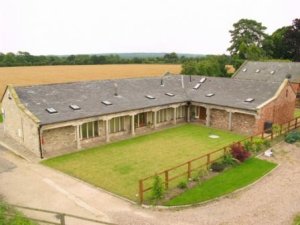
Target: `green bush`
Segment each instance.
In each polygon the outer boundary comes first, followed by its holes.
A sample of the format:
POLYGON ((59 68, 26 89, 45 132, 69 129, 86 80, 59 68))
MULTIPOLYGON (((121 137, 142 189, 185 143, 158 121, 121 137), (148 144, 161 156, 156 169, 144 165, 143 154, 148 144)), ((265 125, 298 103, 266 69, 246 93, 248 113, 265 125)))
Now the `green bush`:
POLYGON ((270 148, 271 146, 271 142, 269 140, 265 139, 264 138, 263 143, 264 147, 266 148, 270 148))
POLYGON ((260 139, 258 139, 254 141, 255 151, 256 152, 260 152, 263 148, 264 144, 264 140, 260 139))
POLYGON ((290 143, 295 143, 295 142, 300 140, 300 132, 290 132, 292 133, 288 133, 285 138, 285 142, 290 143))
POLYGON ((211 164, 211 167, 212 171, 216 172, 220 172, 224 170, 226 167, 226 165, 224 163, 220 162, 215 162, 211 164))
POLYGON ((276 124, 273 124, 272 126, 272 130, 273 134, 277 135, 275 136, 279 135, 280 131, 280 125, 276 124))
POLYGON ((247 141, 244 142, 244 146, 245 150, 252 152, 255 150, 254 147, 254 146, 253 142, 247 140, 247 141))
POLYGON ((236 159, 230 154, 225 154, 223 158, 222 163, 226 166, 233 166, 237 164, 238 163, 236 159))
POLYGON ((161 199, 163 197, 164 191, 163 183, 161 178, 157 175, 154 178, 154 180, 152 188, 152 194, 151 192, 152 199, 157 200, 161 199))
POLYGON ((186 189, 187 187, 187 182, 183 181, 182 181, 176 186, 181 189, 186 189))

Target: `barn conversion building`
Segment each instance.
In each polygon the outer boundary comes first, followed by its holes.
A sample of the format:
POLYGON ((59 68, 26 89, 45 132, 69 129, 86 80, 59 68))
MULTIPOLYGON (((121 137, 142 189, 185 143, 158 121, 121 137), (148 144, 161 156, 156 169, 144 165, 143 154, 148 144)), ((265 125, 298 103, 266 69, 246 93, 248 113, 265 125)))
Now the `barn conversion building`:
POLYGON ((293 118, 295 94, 287 79, 280 82, 271 81, 261 82, 250 80, 195 76, 169 75, 160 78, 156 77, 93 81, 16 87, 8 86, 2 98, 2 110, 4 117, 4 132, 35 153, 43 157, 83 148, 93 145, 98 145, 122 137, 133 136, 140 133, 149 132, 159 127, 170 126, 180 123, 193 122, 217 128, 225 129, 244 134, 253 134, 263 131, 266 120, 275 123, 283 123, 293 118))
POLYGON ((246 61, 236 72, 233 77, 234 79, 253 80, 259 81, 276 82, 281 82, 285 79, 288 79, 290 83, 297 95, 297 106, 300 106, 300 62, 288 62, 282 61, 278 62, 274 61, 265 61, 267 62, 259 61, 246 61))

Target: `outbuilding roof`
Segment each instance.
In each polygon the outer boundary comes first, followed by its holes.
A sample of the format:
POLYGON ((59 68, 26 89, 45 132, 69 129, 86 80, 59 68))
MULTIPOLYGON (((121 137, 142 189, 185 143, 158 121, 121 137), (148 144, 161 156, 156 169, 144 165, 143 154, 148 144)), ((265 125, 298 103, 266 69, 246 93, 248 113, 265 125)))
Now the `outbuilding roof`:
POLYGON ((246 61, 237 71, 234 76, 235 79, 252 80, 263 81, 278 82, 282 82, 285 78, 290 78, 289 80, 294 83, 300 83, 300 62, 266 62, 250 61, 246 61))
POLYGON ((52 84, 16 87, 15 90, 22 104, 39 119, 41 124, 48 124, 85 118, 110 114, 127 111, 190 101, 233 108, 256 111, 258 106, 272 98, 280 86, 282 82, 260 82, 225 78, 207 77, 197 90, 193 88, 198 84, 203 76, 192 76, 171 75, 161 78, 157 77, 108 80, 91 81, 68 83, 52 84), (56 112, 51 113, 46 109, 53 108, 56 112), (250 102, 244 102, 248 98, 253 98, 254 100, 250 102), (74 105, 78 106, 80 109, 74 110, 74 105), (153 98, 147 97, 152 96, 153 98))

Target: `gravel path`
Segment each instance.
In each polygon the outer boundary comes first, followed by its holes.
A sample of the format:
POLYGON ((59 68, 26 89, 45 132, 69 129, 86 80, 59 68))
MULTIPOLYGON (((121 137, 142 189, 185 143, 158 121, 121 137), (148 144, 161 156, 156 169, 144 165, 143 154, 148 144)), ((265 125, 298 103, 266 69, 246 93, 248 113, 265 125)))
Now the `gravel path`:
POLYGON ((6 152, 0 154, 1 157, 18 166, 0 174, 0 193, 11 203, 18 204, 71 213, 92 218, 96 218, 120 224, 136 224, 140 225, 153 224, 164 225, 169 224, 188 225, 192 224, 223 225, 248 225, 252 224, 273 225, 282 224, 286 225, 291 224, 292 218, 296 213, 300 212, 300 149, 293 145, 281 143, 274 147, 274 157, 270 159, 280 164, 278 168, 262 180, 247 189, 223 199, 200 206, 181 210, 156 210, 144 209, 122 200, 68 176, 37 164, 30 164, 6 152))

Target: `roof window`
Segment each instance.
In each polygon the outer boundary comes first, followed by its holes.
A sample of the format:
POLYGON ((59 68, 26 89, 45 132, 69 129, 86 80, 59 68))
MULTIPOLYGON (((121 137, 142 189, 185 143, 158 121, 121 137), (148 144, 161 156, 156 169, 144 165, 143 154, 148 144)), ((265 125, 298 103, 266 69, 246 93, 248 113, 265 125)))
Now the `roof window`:
POLYGON ((272 74, 272 76, 275 72, 273 69, 271 72, 270 70, 270 74, 272 74))
POLYGON ((111 102, 106 100, 107 101, 102 101, 101 103, 108 106, 108 105, 112 105, 112 103, 111 102))
POLYGON ((214 93, 209 93, 204 96, 208 97, 211 97, 215 95, 214 93))
POLYGON ((245 99, 245 102, 249 102, 249 103, 254 101, 256 99, 252 98, 249 98, 245 99))
POLYGON ((171 97, 175 96, 175 94, 168 92, 164 94, 171 97))
POLYGON ((53 114, 58 112, 57 111, 55 108, 51 107, 50 108, 46 108, 46 110, 49 114, 53 114))
POLYGON ((198 83, 192 88, 196 90, 197 89, 201 86, 201 83, 198 83))
POLYGON ((260 71, 260 69, 258 69, 257 68, 256 73, 259 73, 260 71))
POLYGON ((203 78, 201 78, 199 82, 202 83, 203 83, 207 80, 206 79, 204 76, 203 78))
POLYGON ((241 71, 246 72, 247 70, 247 68, 245 68, 241 71))
POLYGON ((149 99, 155 99, 155 97, 151 95, 146 95, 145 97, 149 99))
POLYGON ((78 105, 72 104, 68 106, 70 107, 70 108, 74 110, 80 110, 81 109, 78 105))

